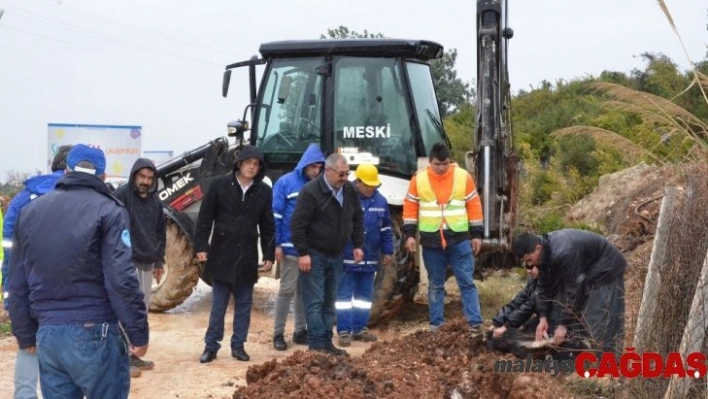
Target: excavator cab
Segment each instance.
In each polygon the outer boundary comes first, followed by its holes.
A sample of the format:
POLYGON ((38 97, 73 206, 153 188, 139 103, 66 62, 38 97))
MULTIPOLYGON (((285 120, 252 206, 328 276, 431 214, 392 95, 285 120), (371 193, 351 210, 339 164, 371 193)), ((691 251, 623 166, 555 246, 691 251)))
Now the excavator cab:
MULTIPOLYGON (((263 151, 269 165, 269 177, 274 181, 282 174, 293 170, 307 146, 317 142, 326 154, 337 152, 346 156, 351 166, 366 162, 375 163, 381 174, 407 181, 419 167, 418 158, 425 158, 434 143, 447 141, 442 125, 428 62, 443 55, 443 47, 435 42, 416 40, 368 39, 333 39, 305 41, 282 41, 262 44, 259 51, 263 57, 227 66, 224 82, 224 95, 228 89, 231 68, 266 64, 258 91, 251 73, 251 121, 249 141, 263 151)), ((400 206, 405 190, 398 190, 394 195, 400 206)))

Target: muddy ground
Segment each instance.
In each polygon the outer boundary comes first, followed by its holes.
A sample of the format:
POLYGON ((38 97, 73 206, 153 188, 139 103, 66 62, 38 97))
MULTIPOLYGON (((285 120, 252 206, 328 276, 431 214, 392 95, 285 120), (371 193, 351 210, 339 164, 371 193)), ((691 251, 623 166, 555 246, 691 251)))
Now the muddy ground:
MULTIPOLYGON (((488 351, 479 339, 471 337, 459 317, 458 303, 449 305, 445 313, 452 318, 443 329, 434 334, 427 331, 427 309, 419 304, 406 309, 400 317, 373 331, 379 336, 380 341, 372 344, 354 341, 348 349, 349 357, 340 359, 307 352, 303 346, 292 346, 285 352, 274 351, 271 345, 273 308, 278 283, 265 278, 258 283, 249 337, 246 347, 252 361, 240 362, 230 357, 229 351, 222 348, 214 362, 205 365, 199 363, 210 307, 211 296, 209 287, 201 283, 193 295, 182 305, 167 313, 150 313, 151 343, 146 359, 155 361, 156 367, 131 380, 131 398, 273 398, 277 397, 320 398, 324 395, 352 398, 442 398, 511 397, 571 397, 563 391, 561 378, 535 374, 530 376, 493 373, 493 360, 504 357, 488 351)), ((0 342, 0 399, 12 396, 14 363, 17 348, 13 337, 4 337, 0 342)), ((226 322, 229 327, 232 319, 228 312, 226 322)), ((289 320, 287 331, 291 331, 293 320, 289 320)))

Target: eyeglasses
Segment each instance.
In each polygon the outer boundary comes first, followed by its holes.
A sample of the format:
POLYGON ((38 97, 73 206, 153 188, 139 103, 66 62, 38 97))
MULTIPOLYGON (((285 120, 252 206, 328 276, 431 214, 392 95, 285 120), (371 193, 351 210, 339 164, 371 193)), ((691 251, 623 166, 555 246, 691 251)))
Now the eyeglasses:
POLYGON ((350 171, 338 172, 332 168, 326 168, 333 172, 337 174, 340 178, 344 178, 348 176, 352 172, 350 171))

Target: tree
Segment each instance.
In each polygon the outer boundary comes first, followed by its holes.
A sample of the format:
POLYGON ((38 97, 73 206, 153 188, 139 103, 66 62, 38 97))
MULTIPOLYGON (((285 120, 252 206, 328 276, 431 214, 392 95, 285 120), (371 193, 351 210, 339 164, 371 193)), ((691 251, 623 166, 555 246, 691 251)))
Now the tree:
POLYGON ((431 61, 431 73, 433 78, 433 82, 438 98, 440 114, 443 118, 452 113, 460 109, 464 104, 468 104, 475 96, 475 91, 471 87, 469 83, 465 83, 458 77, 455 68, 457 54, 457 50, 455 48, 445 51, 442 58, 431 61))
POLYGON ((9 170, 6 175, 6 182, 9 184, 21 184, 31 176, 41 174, 38 170, 33 173, 31 172, 21 172, 14 170, 9 170))
MULTIPOLYGON (((461 79, 457 77, 455 66, 457 55, 457 50, 453 48, 445 51, 441 59, 435 59, 430 62, 430 68, 434 86, 437 94, 438 108, 442 119, 459 109, 464 105, 469 103, 474 97, 474 90, 469 83, 465 83, 461 79)), ((338 28, 327 29, 327 35, 321 35, 319 39, 340 39, 363 38, 387 38, 383 33, 372 33, 365 29, 362 33, 354 31, 345 26, 339 26, 338 28)))
POLYGON ((320 35, 320 39, 339 39, 362 38, 386 38, 382 33, 370 33, 366 29, 361 33, 354 31, 350 31, 348 27, 344 26, 340 26, 337 28, 331 29, 327 28, 327 35, 320 35))

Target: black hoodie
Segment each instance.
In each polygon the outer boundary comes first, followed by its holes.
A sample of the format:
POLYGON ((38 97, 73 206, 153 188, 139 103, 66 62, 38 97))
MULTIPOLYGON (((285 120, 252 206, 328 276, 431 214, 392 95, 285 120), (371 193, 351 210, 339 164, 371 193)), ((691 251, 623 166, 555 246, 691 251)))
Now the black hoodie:
POLYGON ((275 225, 272 207, 272 188, 262 181, 266 173, 266 168, 261 151, 252 146, 246 146, 238 153, 232 173, 213 178, 202 202, 195 231, 194 246, 196 252, 207 252, 207 261, 204 271, 204 278, 233 284, 254 285, 258 279, 258 247, 259 235, 263 260, 274 260, 275 244, 275 225), (261 166, 250 187, 244 193, 236 178, 240 162, 250 158, 258 158, 261 162, 261 166))
POLYGON ((162 268, 165 262, 166 228, 162 205, 156 194, 157 184, 157 176, 155 179, 153 185, 150 189, 146 198, 140 196, 135 186, 135 176, 138 171, 145 168, 150 169, 157 174, 155 166, 149 159, 139 158, 133 165, 128 182, 116 190, 114 194, 126 207, 130 216, 130 230, 132 249, 132 258, 138 268, 149 271, 151 267, 146 267, 145 264, 154 264, 154 268, 162 268))

